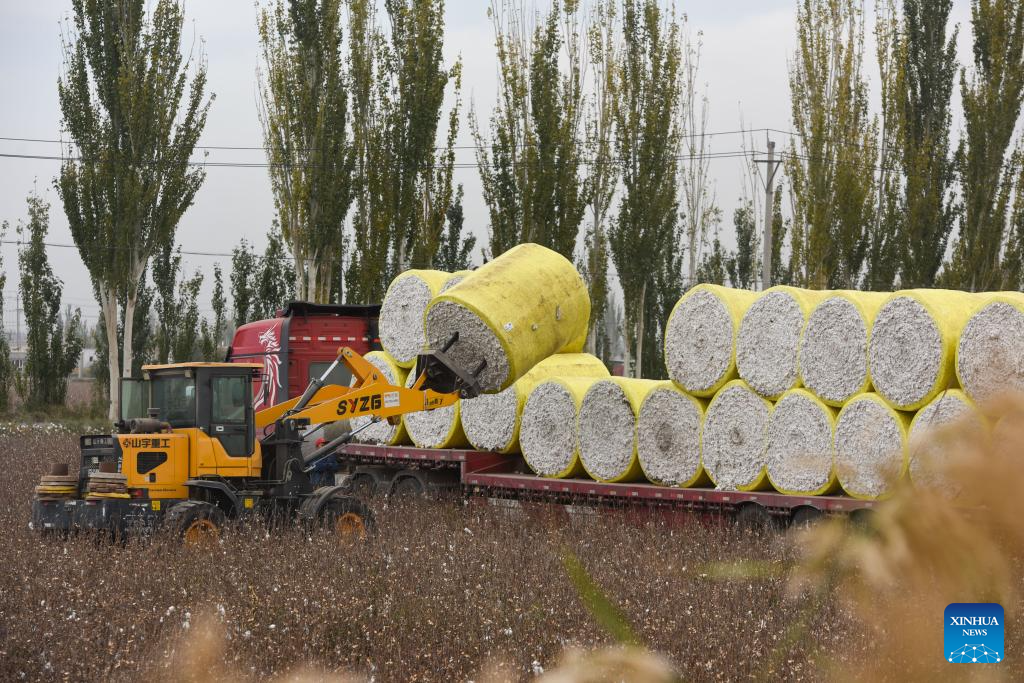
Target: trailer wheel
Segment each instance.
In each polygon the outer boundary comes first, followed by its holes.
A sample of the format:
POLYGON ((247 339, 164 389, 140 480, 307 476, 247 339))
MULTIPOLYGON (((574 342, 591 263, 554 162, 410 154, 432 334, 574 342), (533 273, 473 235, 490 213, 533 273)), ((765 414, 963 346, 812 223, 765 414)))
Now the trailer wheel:
POLYGON ((413 498, 422 496, 424 493, 424 488, 421 482, 415 476, 406 476, 394 484, 391 493, 391 497, 402 498, 413 498))
POLYGON ((167 513, 165 520, 167 526, 184 545, 194 547, 210 547, 218 543, 227 520, 223 511, 217 506, 207 502, 190 500, 179 503, 171 508, 167 513))
POLYGON ((819 509, 810 505, 803 505, 795 508, 792 513, 791 520, 791 526, 798 528, 804 528, 822 521, 824 517, 824 513, 819 509))
POLYGON ((363 502, 351 496, 336 495, 325 501, 320 513, 320 521, 321 527, 340 540, 348 542, 365 540, 376 532, 376 524, 373 514, 363 502))
POLYGON ((350 491, 351 495, 361 500, 367 500, 374 497, 377 492, 377 483, 371 475, 363 473, 354 475, 351 479, 350 491))
POLYGON ((760 532, 773 530, 776 525, 775 520, 766 508, 758 503, 752 502, 747 502, 740 505, 736 515, 736 523, 739 528, 747 530, 760 532))

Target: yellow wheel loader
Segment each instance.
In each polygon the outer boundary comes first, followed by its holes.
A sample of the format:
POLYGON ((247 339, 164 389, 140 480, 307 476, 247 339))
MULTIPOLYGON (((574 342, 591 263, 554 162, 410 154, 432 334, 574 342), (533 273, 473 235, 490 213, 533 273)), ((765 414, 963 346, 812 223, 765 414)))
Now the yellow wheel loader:
POLYGON ((252 383, 259 380, 262 365, 233 363, 183 363, 145 366, 141 378, 121 380, 121 416, 112 435, 81 435, 81 466, 77 475, 68 475, 67 465, 57 466, 39 482, 32 504, 32 527, 44 533, 65 534, 86 530, 124 538, 163 526, 187 542, 197 544, 217 539, 227 521, 254 518, 271 525, 294 524, 325 528, 341 536, 361 538, 373 532, 374 518, 364 504, 334 483, 335 451, 354 436, 350 431, 314 449, 307 443, 321 427, 337 421, 366 416, 394 421, 406 413, 440 408, 479 393, 478 377, 484 366, 467 371, 454 365, 445 353, 454 339, 442 351, 425 353, 417 360, 417 381, 409 388, 389 384, 381 372, 351 348, 341 347, 335 362, 298 397, 258 412, 253 411, 252 383), (348 367, 354 379, 351 387, 327 384, 326 379, 339 363, 348 367))

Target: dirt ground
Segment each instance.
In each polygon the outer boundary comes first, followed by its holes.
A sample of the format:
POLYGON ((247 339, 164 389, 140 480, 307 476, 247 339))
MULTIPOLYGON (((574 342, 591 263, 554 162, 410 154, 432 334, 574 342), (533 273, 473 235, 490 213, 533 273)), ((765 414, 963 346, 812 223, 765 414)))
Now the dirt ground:
POLYGON ((541 512, 525 515, 486 505, 446 503, 375 504, 380 530, 374 540, 350 549, 332 539, 293 531, 269 536, 263 529, 237 529, 211 550, 183 549, 165 537, 121 547, 82 538, 60 541, 39 539, 28 527, 31 489, 52 460, 76 464, 77 437, 51 429, 37 428, 0 437, 0 468, 3 472, 0 547, 0 680, 177 678, 210 660, 231 678, 275 678, 301 669, 389 681, 430 680, 522 680, 551 669, 568 648, 601 648, 615 642, 566 571, 566 558, 576 557, 602 592, 622 613, 641 643, 667 660, 683 680, 830 679, 856 671, 858 661, 873 654, 872 637, 835 599, 787 597, 787 571, 795 554, 792 536, 741 533, 728 526, 696 522, 674 524, 617 513, 568 517, 541 512))

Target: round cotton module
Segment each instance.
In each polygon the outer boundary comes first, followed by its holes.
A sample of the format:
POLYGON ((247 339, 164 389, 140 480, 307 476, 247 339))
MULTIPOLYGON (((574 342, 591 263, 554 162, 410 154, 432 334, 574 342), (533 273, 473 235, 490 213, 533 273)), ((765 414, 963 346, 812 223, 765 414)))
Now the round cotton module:
POLYGON ((770 486, 765 470, 764 457, 767 430, 772 404, 760 396, 741 380, 733 380, 723 386, 709 404, 702 427, 702 460, 705 470, 717 488, 724 490, 756 491, 770 486))
POLYGON ((401 367, 411 367, 427 344, 424 321, 427 308, 430 302, 452 276, 447 272, 432 270, 407 270, 393 280, 384 297, 379 316, 379 333, 381 345, 401 367))
POLYGON ((827 293, 784 286, 777 286, 765 291, 750 307, 742 319, 737 337, 736 358, 738 374, 755 391, 765 397, 774 398, 799 384, 798 355, 801 335, 811 310, 827 293))
POLYGON ((869 344, 869 370, 874 390, 897 409, 912 411, 922 407, 954 381, 954 357, 958 335, 979 301, 975 295, 959 291, 922 289, 901 291, 891 295, 876 315, 869 344))
POLYGON ((435 350, 446 349, 453 362, 469 371, 482 368, 478 378, 483 392, 494 393, 506 388, 545 358, 556 353, 580 352, 585 342, 589 323, 590 303, 585 282, 571 262, 560 254, 539 245, 526 243, 518 245, 476 270, 462 282, 434 298, 429 304, 426 319, 428 344, 435 350))
POLYGON ((984 402, 1003 392, 1024 392, 1024 295, 1013 293, 1000 293, 971 316, 960 335, 956 355, 956 371, 961 387, 975 401, 984 402))
POLYGON ((952 389, 943 392, 917 413, 911 423, 909 434, 909 471, 912 482, 916 485, 941 491, 953 497, 960 492, 960 485, 944 472, 949 460, 953 456, 971 451, 985 440, 985 432, 982 419, 970 398, 961 390, 952 389))
POLYGON ((838 489, 838 482, 834 468, 834 438, 835 411, 805 389, 793 389, 783 394, 772 411, 768 426, 765 460, 768 477, 774 488, 783 493, 794 495, 826 495, 838 489))
POLYGON ((579 407, 588 388, 597 380, 592 378, 552 378, 537 385, 530 394, 523 408, 520 431, 520 444, 525 461, 534 473, 544 477, 569 478, 583 474, 584 470, 580 461, 577 422, 579 407))
MULTIPOLYGON (((436 409, 408 413, 403 416, 403 422, 410 438, 417 447, 426 448, 455 448, 467 446, 468 442, 462 429, 460 418, 460 401, 456 401, 454 404, 436 409)), ((405 387, 411 387, 417 379, 414 374, 410 373, 406 380, 405 387)))
POLYGON ((637 448, 640 464, 647 479, 658 484, 683 487, 699 486, 707 482, 700 456, 700 433, 706 402, 686 394, 672 383, 666 382, 651 389, 643 399, 637 421, 637 448))
MULTIPOLYGON (((351 420, 351 429, 355 431, 369 424, 352 438, 359 443, 393 445, 406 442, 408 436, 404 425, 401 421, 397 424, 393 425, 386 420, 380 420, 372 424, 372 417, 356 417, 351 420)), ((395 386, 402 386, 406 383, 408 371, 400 367, 385 351, 371 351, 363 357, 379 370, 388 383, 395 386)))
POLYGON ((728 381, 736 377, 735 356, 735 338, 742 316, 758 296, 753 292, 714 285, 701 284, 692 288, 675 304, 666 324, 664 347, 665 362, 669 376, 679 387, 696 396, 709 397, 728 381))
POLYGON ((510 453, 519 452, 520 419, 524 404, 534 387, 541 382, 554 377, 606 377, 610 374, 601 360, 589 354, 579 353, 555 354, 540 362, 510 387, 495 394, 484 394, 476 398, 460 401, 460 408, 462 425, 468 441, 478 450, 510 453))
POLYGON ((594 381, 584 397, 579 411, 578 428, 581 461, 588 474, 596 480, 604 482, 624 482, 635 481, 643 476, 637 453, 636 423, 640 406, 646 393, 660 385, 659 381, 616 377, 594 381))
POLYGON ((895 410, 877 393, 865 393, 855 397, 843 407, 837 418, 835 436, 836 472, 843 490, 852 497, 863 499, 877 499, 892 494, 893 486, 905 475, 907 468, 907 433, 910 421, 908 415, 895 410))
POLYGON ((801 382, 805 387, 828 405, 840 407, 854 395, 868 391, 871 387, 868 366, 868 343, 872 322, 888 295, 878 292, 832 292, 812 310, 802 336, 799 348, 799 373, 801 382))

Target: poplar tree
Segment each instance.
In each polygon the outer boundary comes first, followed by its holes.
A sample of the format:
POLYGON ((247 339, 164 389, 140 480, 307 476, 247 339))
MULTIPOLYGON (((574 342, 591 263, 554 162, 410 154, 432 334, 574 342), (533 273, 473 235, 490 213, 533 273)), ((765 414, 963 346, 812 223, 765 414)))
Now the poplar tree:
POLYGON ((262 67, 260 72, 259 109, 278 224, 295 260, 295 290, 301 299, 327 303, 341 273, 344 222, 352 200, 352 179, 354 156, 348 129, 348 96, 342 54, 341 0, 277 0, 259 10, 258 29, 262 53, 262 67))
POLYGON ((862 69, 864 46, 864 26, 861 5, 855 0, 799 0, 797 15, 797 51, 789 69, 794 137, 785 165, 793 198, 793 228, 791 234, 791 271, 797 284, 814 288, 852 288, 858 285, 868 246, 867 228, 873 218, 876 202, 874 164, 877 154, 877 124, 870 118, 866 82, 862 69))
MULTIPOLYGON (((6 412, 9 406, 11 390, 13 386, 13 367, 10 356, 10 347, 5 329, 3 325, 3 312, 4 300, 3 293, 7 280, 7 273, 3 269, 2 254, 0 254, 0 412, 6 412)), ((9 233, 9 225, 5 220, 0 227, 0 241, 9 233)))
POLYGON ((903 0, 903 39, 900 52, 903 64, 899 74, 903 81, 900 91, 902 150, 902 167, 905 180, 903 208, 903 237, 900 250, 901 284, 906 287, 929 287, 935 285, 956 219, 956 209, 952 190, 955 179, 955 169, 950 148, 951 100, 957 65, 956 54, 957 29, 946 37, 953 0, 903 0))
POLYGON ((266 237, 266 247, 262 256, 256 254, 252 246, 243 238, 232 251, 229 286, 232 303, 232 320, 235 327, 257 320, 273 317, 278 309, 283 308, 288 301, 294 298, 293 289, 294 284, 292 260, 287 253, 278 230, 271 228, 266 237))
POLYGON ((446 216, 447 224, 445 232, 441 237, 434 263, 435 268, 449 272, 454 272, 468 269, 472 267, 472 260, 471 253, 475 246, 477 241, 474 235, 463 236, 464 226, 463 193, 463 186, 459 184, 455 199, 449 208, 446 216))
POLYGON ((150 257, 164 245, 172 243, 179 218, 191 204, 206 175, 202 167, 190 167, 189 161, 205 123, 210 100, 205 99, 206 67, 203 57, 185 59, 180 50, 184 14, 175 0, 156 0, 147 16, 144 0, 72 0, 72 21, 64 40, 64 67, 57 86, 63 127, 73 143, 56 183, 75 243, 92 280, 104 319, 107 340, 111 420, 118 416, 117 380, 122 368, 127 376, 133 365, 134 344, 124 344, 119 358, 118 328, 123 328, 125 338, 134 339, 135 315, 144 271, 150 257), (194 65, 194 76, 189 84, 188 66, 194 65))
POLYGON ((659 315, 662 304, 656 288, 678 251, 680 232, 678 201, 682 81, 682 57, 679 26, 673 14, 664 14, 655 0, 624 0, 622 23, 623 45, 617 68, 618 95, 615 106, 615 152, 621 166, 622 192, 617 215, 609 230, 609 248, 622 286, 625 304, 625 333, 627 360, 632 355, 634 376, 641 377, 646 353, 657 355, 657 340, 650 337, 651 323, 650 314, 659 315))
POLYGON ((488 256, 493 258, 521 242, 538 242, 573 260, 579 230, 587 204, 587 184, 581 180, 583 117, 585 107, 579 0, 554 1, 549 12, 530 30, 523 7, 515 0, 493 0, 488 13, 494 27, 499 66, 499 100, 489 120, 489 138, 485 136, 475 112, 470 113, 470 123, 477 150, 477 162, 490 218, 488 256))
POLYGON ((211 311, 213 315, 212 319, 203 318, 200 326, 201 348, 203 360, 208 362, 222 360, 221 345, 227 323, 226 318, 226 300, 224 291, 222 271, 219 264, 215 264, 213 271, 214 282, 211 299, 211 311))
POLYGON ((1024 100, 1024 5, 1018 0, 972 0, 972 23, 974 64, 971 72, 961 68, 960 85, 964 114, 964 134, 957 153, 957 168, 962 194, 963 212, 946 282, 951 286, 974 291, 992 290, 1002 286, 1001 260, 1007 241, 1007 218, 1010 210, 1013 180, 1012 141, 1024 100))

